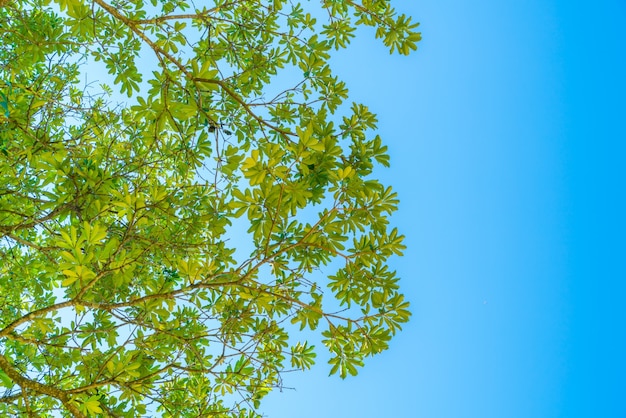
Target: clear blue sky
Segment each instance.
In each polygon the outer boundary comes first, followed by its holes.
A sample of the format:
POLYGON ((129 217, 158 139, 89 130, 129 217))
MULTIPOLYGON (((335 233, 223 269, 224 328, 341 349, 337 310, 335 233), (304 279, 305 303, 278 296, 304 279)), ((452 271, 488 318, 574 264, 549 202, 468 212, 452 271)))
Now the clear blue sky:
POLYGON ((356 378, 327 377, 329 367, 321 361, 312 372, 286 376, 285 385, 297 388, 268 396, 261 410, 270 418, 358 417, 363 418, 535 418, 626 418, 626 160, 626 4, 625 0, 568 1, 546 0, 422 0, 395 4, 420 22, 423 40, 417 53, 408 58, 392 57, 364 31, 350 49, 335 60, 337 72, 347 81, 354 99, 368 104, 379 115, 380 131, 390 148, 393 168, 379 172, 400 194, 401 208, 393 220, 407 236, 407 255, 393 261, 413 308, 413 319, 393 342, 390 350, 371 360, 356 378))

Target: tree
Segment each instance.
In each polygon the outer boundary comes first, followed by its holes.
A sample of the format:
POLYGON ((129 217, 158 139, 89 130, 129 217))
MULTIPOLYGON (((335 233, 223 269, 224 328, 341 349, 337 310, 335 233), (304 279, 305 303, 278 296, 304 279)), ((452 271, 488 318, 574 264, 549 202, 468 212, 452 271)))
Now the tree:
POLYGON ((397 207, 396 193, 372 177, 375 164, 389 165, 385 147, 374 132, 377 120, 364 104, 344 105, 349 91, 329 68, 330 52, 346 47, 358 26, 370 26, 389 49, 407 55, 421 38, 410 18, 397 13, 386 0, 323 0, 302 5, 283 0, 216 0, 208 6, 189 0, 121 0, 107 3, 103 0, 1 0, 0 5, 0 375, 0 416, 89 416, 256 417, 260 398, 281 384, 281 372, 312 367, 316 354, 309 337, 319 335, 330 354, 330 374, 355 375, 366 357, 381 352, 410 315, 388 258, 403 251, 402 237, 387 219, 397 207))

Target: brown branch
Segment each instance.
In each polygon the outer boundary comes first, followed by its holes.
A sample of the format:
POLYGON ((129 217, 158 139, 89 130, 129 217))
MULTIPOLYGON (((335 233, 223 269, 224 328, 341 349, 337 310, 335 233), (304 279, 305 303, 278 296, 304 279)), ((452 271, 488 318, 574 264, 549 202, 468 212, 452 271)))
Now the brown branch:
MULTIPOLYGON (((247 103, 221 80, 214 80, 199 78, 195 77, 182 63, 169 53, 157 45, 140 30, 137 27, 137 23, 121 14, 113 7, 102 0, 93 0, 114 17, 118 19, 131 29, 132 33, 133 32, 152 48, 155 54, 164 56, 182 72, 188 80, 193 82, 197 86, 197 82, 202 82, 216 84, 220 86, 224 92, 243 107, 246 112, 261 124, 281 134, 284 140, 291 142, 290 136, 296 136, 295 133, 285 130, 268 122, 264 119, 255 114, 247 103)), ((212 122, 217 126, 216 122, 212 122)))
POLYGON ((73 207, 76 202, 72 201, 58 206, 53 210, 46 215, 40 218, 33 220, 29 222, 15 225, 0 225, 0 233, 4 236, 12 233, 17 230, 28 229, 32 228, 37 225, 49 220, 53 218, 65 209, 69 209, 73 207))
POLYGON ((248 104, 238 95, 231 89, 229 88, 223 80, 208 79, 202 78, 192 77, 193 82, 202 82, 206 83, 215 84, 219 86, 223 90, 234 100, 243 107, 245 111, 262 125, 264 125, 273 130, 281 134, 283 138, 291 142, 293 142, 287 137, 292 136, 297 136, 293 132, 283 129, 268 122, 264 119, 255 114, 251 109, 249 104, 248 104))
POLYGON ((149 19, 133 20, 134 24, 141 25, 158 24, 170 20, 193 19, 205 19, 209 17, 209 14, 217 12, 221 9, 235 4, 238 2, 231 2, 206 10, 201 13, 191 14, 165 15, 149 19))
POLYGON ((72 300, 59 303, 55 304, 29 312, 29 313, 21 317, 16 319, 0 331, 0 338, 9 336, 9 334, 19 326, 27 322, 51 312, 57 311, 64 308, 73 306, 77 304, 77 301, 72 300))
POLYGON ((59 335, 56 335, 45 340, 37 340, 29 338, 26 338, 13 331, 4 337, 14 341, 19 342, 23 344, 30 345, 44 345, 42 346, 57 348, 71 350, 78 350, 82 351, 83 349, 79 347, 65 345, 48 342, 61 337, 68 334, 67 333, 63 333, 59 335))
POLYGON ((37 250, 43 253, 47 251, 56 250, 54 249, 59 249, 59 247, 43 246, 38 245, 34 243, 24 239, 14 234, 10 233, 9 233, 5 236, 21 244, 26 246, 37 250))
POLYGON ((128 302, 112 303, 100 303, 85 301, 80 301, 80 304, 87 307, 109 311, 120 308, 134 306, 147 301, 157 299, 171 299, 178 295, 197 289, 210 288, 221 286, 230 286, 239 284, 241 280, 238 280, 230 282, 207 283, 197 282, 191 285, 165 293, 152 294, 136 298, 128 302))
POLYGON ((19 393, 3 396, 0 397, 0 403, 5 403, 5 404, 14 402, 17 398, 18 399, 22 397, 22 392, 19 392, 19 393))
POLYGON ((217 10, 214 8, 204 13, 190 14, 168 15, 161 16, 149 19, 132 20, 133 23, 137 25, 142 25, 159 24, 166 21, 171 20, 194 19, 203 19, 207 18, 208 13, 217 10))
POLYGON ((22 387, 22 392, 26 389, 28 389, 50 396, 59 400, 74 417, 83 418, 87 418, 71 401, 70 397, 67 392, 57 388, 34 381, 25 377, 19 372, 15 368, 6 358, 5 356, 0 354, 0 367, 6 374, 12 380, 17 384, 22 387))

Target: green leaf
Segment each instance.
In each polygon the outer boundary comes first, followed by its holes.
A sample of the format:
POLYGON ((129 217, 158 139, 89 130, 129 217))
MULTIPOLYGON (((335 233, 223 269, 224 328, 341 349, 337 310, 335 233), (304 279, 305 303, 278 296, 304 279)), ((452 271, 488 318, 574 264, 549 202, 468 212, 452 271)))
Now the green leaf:
POLYGON ((14 384, 11 378, 9 378, 7 374, 4 371, 0 370, 0 381, 5 388, 10 389, 14 386, 14 384))
POLYGON ((100 402, 97 397, 93 396, 84 402, 84 406, 88 412, 90 416, 92 415, 99 414, 103 412, 102 408, 100 406, 100 402))

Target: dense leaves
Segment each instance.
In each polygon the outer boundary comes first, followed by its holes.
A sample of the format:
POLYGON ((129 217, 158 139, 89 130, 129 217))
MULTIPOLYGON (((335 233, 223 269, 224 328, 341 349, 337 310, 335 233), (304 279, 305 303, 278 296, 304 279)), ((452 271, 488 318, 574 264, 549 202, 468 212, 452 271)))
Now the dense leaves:
POLYGON ((381 352, 410 315, 394 272, 387 267, 388 258, 403 252, 402 237, 387 221, 398 202, 394 192, 371 176, 376 165, 388 166, 386 148, 374 133, 377 120, 364 104, 345 105, 348 89, 332 72, 328 62, 332 50, 346 47, 359 25, 370 26, 389 49, 407 55, 420 38, 410 18, 396 13, 387 0, 326 0, 301 4, 278 0, 220 0, 205 4, 183 0, 123 0, 107 3, 103 0, 22 0, 0 3, 0 375, 0 416, 91 416, 254 417, 261 398, 281 384, 281 372, 312 367, 317 350, 308 339, 315 329, 330 353, 330 373, 355 375, 366 357, 381 352))

